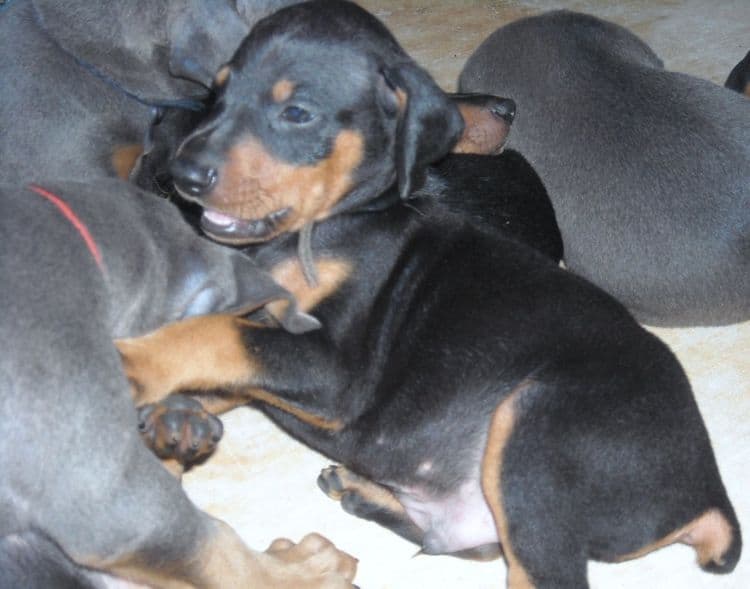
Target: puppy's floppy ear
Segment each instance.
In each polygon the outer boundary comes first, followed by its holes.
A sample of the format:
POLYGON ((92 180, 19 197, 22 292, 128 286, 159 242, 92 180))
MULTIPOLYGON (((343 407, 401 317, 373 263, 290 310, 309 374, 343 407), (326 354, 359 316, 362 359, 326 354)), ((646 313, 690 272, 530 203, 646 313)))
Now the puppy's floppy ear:
POLYGON ((461 135, 464 123, 457 107, 422 68, 413 63, 406 62, 395 66, 381 69, 386 83, 394 94, 399 114, 395 144, 395 159, 400 197, 406 198, 422 184, 426 166, 447 154, 461 135))
POLYGON ((506 143, 516 111, 516 103, 510 99, 487 94, 449 94, 450 99, 456 104, 462 116, 465 126, 462 136, 452 149, 453 153, 469 153, 487 155, 501 154, 506 143))

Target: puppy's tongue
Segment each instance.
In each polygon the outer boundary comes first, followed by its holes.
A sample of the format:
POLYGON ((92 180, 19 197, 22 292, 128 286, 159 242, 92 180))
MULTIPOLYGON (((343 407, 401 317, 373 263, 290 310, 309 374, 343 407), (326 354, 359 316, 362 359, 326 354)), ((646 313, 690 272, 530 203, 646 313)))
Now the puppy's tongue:
POLYGON ((288 207, 276 211, 260 219, 241 219, 210 209, 204 209, 200 223, 204 232, 217 241, 238 245, 253 243, 263 241, 271 237, 276 233, 278 225, 289 215, 292 209, 288 207))
POLYGON ((203 215, 204 219, 208 220, 212 224, 221 227, 228 227, 237 221, 237 219, 214 210, 209 210, 207 209, 203 211, 203 215))

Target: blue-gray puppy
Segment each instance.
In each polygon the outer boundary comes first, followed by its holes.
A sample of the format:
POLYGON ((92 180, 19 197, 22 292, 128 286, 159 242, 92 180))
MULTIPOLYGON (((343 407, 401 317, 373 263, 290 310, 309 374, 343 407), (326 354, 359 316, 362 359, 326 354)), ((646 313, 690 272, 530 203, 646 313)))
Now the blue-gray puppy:
MULTIPOLYGON (((319 536, 309 536, 299 544, 277 543, 269 553, 251 552, 228 526, 197 509, 172 477, 140 439, 130 387, 112 338, 142 334, 166 321, 215 310, 241 309, 291 297, 246 257, 197 236, 168 202, 146 194, 115 179, 95 185, 54 183, 28 188, 0 187, 0 266, 4 280, 0 292, 0 341, 4 342, 0 362, 0 587, 61 587, 65 578, 75 587, 88 585, 72 575, 86 575, 64 559, 60 549, 76 563, 155 586, 349 588, 354 562, 319 536)), ((288 326, 298 331, 317 324, 308 316, 287 313, 288 326)), ((201 362, 193 356, 183 362, 201 362)))
POLYGON ((469 59, 460 77, 460 91, 501 94, 516 99, 518 110, 509 146, 523 153, 540 174, 554 206, 563 239, 567 265, 623 301, 641 321, 658 325, 696 325, 732 323, 750 318, 750 101, 738 94, 698 78, 665 70, 661 61, 646 44, 622 27, 585 14, 557 11, 513 22, 492 34, 469 59))
POLYGON ((94 2, 87 0, 8 0, 0 5, 0 75, 0 151, 3 155, 2 182, 26 182, 35 177, 43 163, 46 177, 80 179, 119 175, 124 178, 131 169, 155 109, 169 104, 198 109, 200 100, 206 96, 215 71, 230 58, 255 21, 294 0, 131 0, 124 2, 94 2))

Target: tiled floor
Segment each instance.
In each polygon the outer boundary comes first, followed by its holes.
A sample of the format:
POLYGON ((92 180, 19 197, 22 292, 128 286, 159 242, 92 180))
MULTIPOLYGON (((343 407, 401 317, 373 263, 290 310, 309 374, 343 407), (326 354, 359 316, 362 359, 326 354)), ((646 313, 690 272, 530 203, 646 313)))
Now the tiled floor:
MULTIPOLYGON (((242 408, 225 417, 226 435, 219 453, 208 464, 185 477, 187 490, 197 503, 231 523, 252 546, 262 548, 278 535, 298 538, 312 529, 321 532, 361 560, 357 582, 365 589, 429 587, 443 588, 504 587, 505 569, 503 562, 475 563, 447 557, 414 556, 417 548, 375 525, 350 517, 318 490, 314 480, 328 461, 287 438, 257 412, 242 408)), ((648 41, 666 63, 667 67, 722 82, 734 64, 750 49, 750 0, 686 0, 596 2, 488 1, 366 0, 361 3, 384 19, 410 53, 431 72, 446 89, 452 89, 465 58, 492 30, 510 20, 548 8, 565 7, 587 11, 630 27, 648 41)), ((742 523, 750 530, 750 360, 750 323, 730 327, 658 331, 679 356, 689 374, 714 443, 722 475, 742 523)), ((636 561, 617 565, 591 564, 590 577, 593 588, 704 588, 740 589, 750 586, 750 557, 747 553, 732 576, 722 577, 702 573, 694 563, 693 550, 677 545, 636 561)))

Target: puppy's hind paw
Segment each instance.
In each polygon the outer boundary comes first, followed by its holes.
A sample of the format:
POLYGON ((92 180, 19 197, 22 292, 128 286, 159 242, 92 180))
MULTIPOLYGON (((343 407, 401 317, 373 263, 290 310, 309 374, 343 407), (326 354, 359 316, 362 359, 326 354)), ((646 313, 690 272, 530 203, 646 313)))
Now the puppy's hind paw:
POLYGON ((357 559, 338 549, 328 540, 321 535, 312 533, 306 536, 297 544, 287 539, 276 539, 263 554, 268 558, 265 562, 265 571, 271 582, 270 586, 288 587, 298 589, 351 589, 355 587, 352 583, 358 563, 357 559))
POLYGON ((402 511, 401 506, 390 491, 382 486, 356 474, 341 465, 333 465, 322 470, 317 480, 318 486, 327 496, 336 501, 340 501, 344 510, 353 515, 367 519, 373 519, 372 512, 379 512, 384 509, 402 511))

